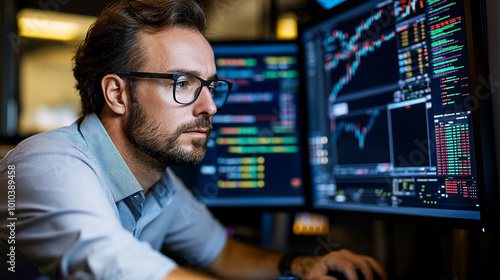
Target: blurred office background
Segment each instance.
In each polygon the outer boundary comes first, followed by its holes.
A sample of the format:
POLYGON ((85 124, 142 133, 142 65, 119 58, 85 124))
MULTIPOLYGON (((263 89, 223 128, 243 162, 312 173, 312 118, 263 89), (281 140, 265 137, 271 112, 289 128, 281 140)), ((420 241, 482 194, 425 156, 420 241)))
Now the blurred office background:
MULTIPOLYGON (((11 123, 1 125, 6 136, 18 135, 22 137, 64 125, 69 124, 80 115, 79 97, 74 87, 75 83, 72 73, 72 58, 78 43, 84 39, 88 28, 107 1, 103 0, 79 1, 5 0, 1 2, 3 38, 3 71, 6 72, 3 91, 9 94, 20 94, 20 105, 12 104, 6 107, 10 114, 16 114, 19 109, 19 120, 17 126, 13 117, 11 123)), ((207 0, 203 2, 210 20, 207 36, 210 40, 248 40, 281 38, 286 39, 294 38, 298 20, 305 20, 310 17, 307 0, 280 1, 268 0, 245 1, 241 0, 207 0)))

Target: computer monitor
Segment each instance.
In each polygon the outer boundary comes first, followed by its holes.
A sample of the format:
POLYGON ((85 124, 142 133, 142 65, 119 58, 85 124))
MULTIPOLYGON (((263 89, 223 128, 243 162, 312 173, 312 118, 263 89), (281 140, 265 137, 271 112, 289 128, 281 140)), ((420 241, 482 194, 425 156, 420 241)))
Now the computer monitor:
POLYGON ((312 206, 317 209, 329 209, 373 214, 377 217, 386 216, 414 216, 449 220, 465 226, 497 227, 498 221, 496 217, 498 201, 491 106, 491 93, 487 90, 488 80, 482 25, 480 17, 482 1, 444 0, 435 1, 413 0, 372 0, 368 1, 348 1, 350 7, 333 11, 329 16, 302 26, 300 36, 303 58, 305 93, 307 97, 308 139, 312 188, 312 206))
POLYGON ((235 207, 246 206, 265 207, 269 206, 290 207, 305 205, 304 190, 304 169, 305 151, 302 143, 301 108, 299 100, 298 44, 294 41, 253 42, 214 42, 212 46, 214 51, 218 77, 234 84, 226 105, 213 116, 213 129, 205 157, 199 165, 199 176, 195 181, 194 193, 206 206, 219 207, 235 207))

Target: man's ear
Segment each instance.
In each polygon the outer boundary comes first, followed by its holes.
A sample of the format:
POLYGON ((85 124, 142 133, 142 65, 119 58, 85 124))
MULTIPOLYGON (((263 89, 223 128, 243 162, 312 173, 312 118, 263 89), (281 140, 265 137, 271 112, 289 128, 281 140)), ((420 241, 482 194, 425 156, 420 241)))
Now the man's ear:
POLYGON ((117 114, 124 114, 128 108, 129 96, 128 97, 129 92, 127 89, 127 83, 116 74, 108 74, 103 77, 101 81, 101 85, 103 92, 106 104, 111 110, 117 114))

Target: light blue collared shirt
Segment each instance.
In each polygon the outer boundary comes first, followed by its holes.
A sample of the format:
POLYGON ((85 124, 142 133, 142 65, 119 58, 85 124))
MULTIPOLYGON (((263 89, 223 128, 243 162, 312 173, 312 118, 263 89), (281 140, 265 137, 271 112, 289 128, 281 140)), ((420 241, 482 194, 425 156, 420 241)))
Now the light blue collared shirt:
MULTIPOLYGON (((127 166, 96 115, 92 114, 66 127, 36 135, 25 140, 0 161, 0 232, 2 275, 11 264, 5 262, 12 245, 16 248, 16 268, 21 269, 23 258, 38 268, 39 272, 52 278, 87 277, 91 279, 161 279, 178 265, 173 260, 159 252, 162 248, 181 256, 194 265, 205 266, 211 263, 219 254, 226 242, 226 231, 212 216, 205 206, 197 202, 179 179, 168 168, 145 196, 140 185, 127 166), (8 227, 9 223, 15 223, 15 229, 8 227)), ((22 271, 8 272, 18 276, 28 272, 24 268, 22 271)))

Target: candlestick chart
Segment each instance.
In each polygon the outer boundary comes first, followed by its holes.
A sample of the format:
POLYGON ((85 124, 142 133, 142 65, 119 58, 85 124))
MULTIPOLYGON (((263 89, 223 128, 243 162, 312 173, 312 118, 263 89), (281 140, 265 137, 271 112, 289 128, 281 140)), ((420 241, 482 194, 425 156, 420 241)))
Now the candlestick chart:
POLYGON ((393 19, 394 11, 389 9, 379 9, 379 10, 365 18, 351 20, 354 28, 345 30, 334 29, 325 35, 323 42, 323 47, 325 51, 324 64, 325 71, 331 75, 333 83, 329 86, 331 87, 329 102, 334 102, 339 94, 343 91, 356 91, 365 87, 369 87, 396 79, 398 75, 396 71, 381 71, 377 73, 372 73, 370 80, 358 81, 362 83, 353 83, 357 74, 362 72, 365 65, 372 70, 374 65, 379 65, 380 70, 383 70, 385 65, 395 62, 393 56, 387 55, 396 51, 396 45, 395 41, 396 33, 394 29, 387 28, 388 22, 393 19))

